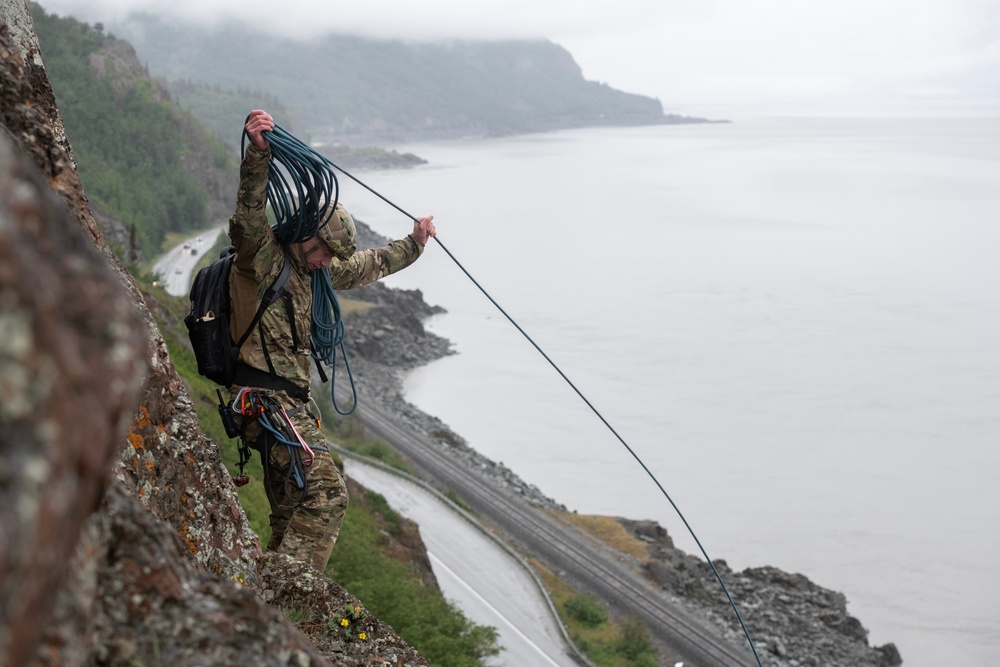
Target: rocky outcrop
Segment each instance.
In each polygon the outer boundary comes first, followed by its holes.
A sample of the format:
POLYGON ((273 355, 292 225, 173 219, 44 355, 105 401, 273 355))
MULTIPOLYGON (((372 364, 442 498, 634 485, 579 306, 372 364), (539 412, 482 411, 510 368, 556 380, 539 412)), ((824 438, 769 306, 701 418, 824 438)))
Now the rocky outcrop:
MULTIPOLYGON (((402 642, 390 627, 369 614, 358 600, 342 589, 338 584, 319 574, 309 566, 280 554, 269 553, 261 561, 261 588, 263 597, 272 605, 298 617, 297 624, 321 653, 329 660, 329 664, 341 667, 412 667, 427 666, 426 661, 413 649, 402 642)), ((260 664, 256 662, 220 662, 213 665, 246 664, 260 664)))
POLYGON ((78 180, 25 3, 20 0, 0 0, 0 381, 0 632, 0 665, 46 665, 426 665, 425 661, 333 582, 285 559, 262 556, 259 543, 246 521, 216 447, 201 433, 190 399, 167 354, 166 345, 133 279, 105 244, 78 180), (309 629, 308 636, 286 618, 291 609, 309 629))
MULTIPOLYGON (((117 95, 123 95, 126 91, 130 90, 141 80, 145 81, 150 79, 148 71, 145 67, 141 66, 132 45, 125 41, 109 36, 104 42, 100 49, 90 55, 88 62, 91 69, 100 77, 108 80, 117 95)), ((166 101, 170 99, 169 92, 163 87, 158 85, 148 86, 151 96, 160 101, 166 101)))
MULTIPOLYGON (((50 122, 49 112, 54 108, 43 70, 30 56, 26 63, 6 23, 0 22, 0 326, 0 550, 0 664, 25 665, 39 641, 60 590, 73 572, 68 566, 87 521, 100 502, 108 481, 110 467, 134 408, 135 393, 144 373, 145 345, 141 321, 120 282, 81 230, 86 205, 60 130, 50 122)), ((18 24, 19 39, 26 41, 31 20, 18 24)))

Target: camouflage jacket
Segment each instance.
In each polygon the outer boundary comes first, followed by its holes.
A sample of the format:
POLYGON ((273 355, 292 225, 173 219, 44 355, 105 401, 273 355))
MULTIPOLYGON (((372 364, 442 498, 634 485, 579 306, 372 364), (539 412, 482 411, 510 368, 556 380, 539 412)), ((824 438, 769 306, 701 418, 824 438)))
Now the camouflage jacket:
MULTIPOLYGON (((259 151, 249 145, 242 162, 236 209, 229 223, 229 235, 236 250, 236 255, 230 278, 230 290, 233 307, 231 333, 234 341, 238 341, 251 322, 263 295, 283 267, 283 254, 287 254, 293 268, 286 292, 291 298, 293 315, 290 319, 284 297, 269 306, 240 350, 239 361, 256 369, 268 371, 267 357, 278 375, 302 387, 309 387, 311 354, 309 339, 312 305, 311 273, 301 252, 296 247, 284 248, 277 242, 265 213, 269 150, 259 151), (262 331, 267 349, 266 358, 261 339, 262 331)), ((408 236, 384 247, 356 251, 348 260, 334 258, 330 268, 332 288, 339 290, 355 288, 378 280, 410 265, 421 255, 424 247, 408 236)), ((350 214, 338 204, 336 213, 342 217, 350 214)))

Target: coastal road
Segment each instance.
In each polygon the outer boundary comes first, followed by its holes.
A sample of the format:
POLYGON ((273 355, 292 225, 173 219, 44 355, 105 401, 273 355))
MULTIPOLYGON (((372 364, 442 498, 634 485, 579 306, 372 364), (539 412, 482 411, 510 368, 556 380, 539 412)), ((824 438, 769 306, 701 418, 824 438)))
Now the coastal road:
POLYGON ((443 452, 411 431, 399 426, 391 413, 369 398, 358 410, 368 433, 381 438, 404 454, 414 464, 419 476, 455 493, 472 507, 476 516, 497 529, 516 551, 533 556, 581 591, 589 591, 612 604, 624 613, 636 615, 645 621, 660 643, 670 651, 669 658, 690 667, 754 667, 757 663, 749 646, 742 650, 725 640, 716 629, 689 615, 682 609, 672 604, 615 553, 573 528, 556 520, 553 516, 489 485, 481 477, 457 464, 443 452))
POLYGON ((364 460, 340 448, 336 448, 344 460, 346 474, 369 489, 382 494, 396 511, 417 523, 435 576, 443 593, 477 624, 496 627, 502 652, 486 661, 487 667, 579 667, 551 605, 527 564, 508 549, 470 515, 422 481, 373 461, 364 460))
POLYGON ((154 264, 152 268, 152 273, 159 273, 165 284, 165 291, 172 296, 183 296, 188 294, 193 269, 201 258, 201 254, 214 246, 217 236, 225 227, 219 227, 211 230, 195 234, 160 257, 154 264))

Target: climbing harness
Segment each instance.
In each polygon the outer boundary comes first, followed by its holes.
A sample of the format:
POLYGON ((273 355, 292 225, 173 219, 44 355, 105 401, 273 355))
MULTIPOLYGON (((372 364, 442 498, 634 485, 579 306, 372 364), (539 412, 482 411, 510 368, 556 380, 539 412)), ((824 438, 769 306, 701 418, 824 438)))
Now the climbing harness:
MULTIPOLYGON (((675 511, 694 540, 724 592, 748 642, 759 667, 762 667, 762 662, 748 629, 738 608, 715 565, 692 528, 675 502, 653 473, 623 438, 559 367, 529 335, 500 305, 445 246, 438 236, 433 236, 435 241, 455 264, 497 309, 542 356, 584 402, 624 447, 650 478, 675 511)), ((417 218, 342 168, 322 157, 323 164, 333 167, 378 198, 414 222, 420 222, 417 218)), ((274 130, 279 130, 277 125, 274 130)))
MULTIPOLYGON (((326 447, 307 444, 293 424, 290 414, 279 400, 271 392, 244 386, 235 395, 229 409, 232 413, 241 415, 244 421, 255 420, 264 429, 264 436, 257 441, 264 469, 265 489, 273 508, 290 509, 298 506, 305 500, 308 489, 307 469, 312 465, 315 456, 314 450, 328 451, 326 447), (271 448, 278 445, 285 446, 289 460, 288 471, 278 490, 272 487, 271 448)), ((234 483, 241 486, 249 481, 243 469, 250 458, 250 448, 241 432, 237 430, 240 440, 238 448, 240 453, 239 476, 234 478, 234 483)), ((293 410, 305 410, 311 415, 306 406, 302 405, 293 410)), ((219 391, 220 404, 223 399, 219 391)))

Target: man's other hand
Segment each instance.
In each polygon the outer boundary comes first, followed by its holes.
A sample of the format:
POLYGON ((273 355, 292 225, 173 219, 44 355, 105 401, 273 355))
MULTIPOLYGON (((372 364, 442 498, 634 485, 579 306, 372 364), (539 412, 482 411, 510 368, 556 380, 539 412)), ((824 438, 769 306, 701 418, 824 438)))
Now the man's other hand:
POLYGON ((412 237, 422 246, 426 245, 429 238, 436 235, 436 228, 433 222, 433 215, 428 217, 420 218, 414 222, 412 237))

